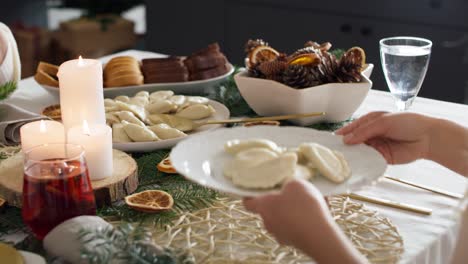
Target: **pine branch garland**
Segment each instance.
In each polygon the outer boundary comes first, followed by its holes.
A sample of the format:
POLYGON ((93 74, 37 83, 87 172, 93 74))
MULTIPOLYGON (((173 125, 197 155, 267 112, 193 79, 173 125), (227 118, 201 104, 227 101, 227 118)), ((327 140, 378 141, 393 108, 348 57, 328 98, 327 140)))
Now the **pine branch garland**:
POLYGON ((7 208, 3 208, 3 213, 0 214, 0 237, 6 235, 22 231, 26 231, 26 227, 23 222, 22 220, 21 209, 15 207, 7 206, 5 207, 7 208))
POLYGON ((5 99, 12 93, 16 90, 17 86, 16 82, 12 81, 10 82, 8 82, 2 85, 0 85, 0 100, 4 100, 5 99))
POLYGON ((331 51, 328 52, 332 54, 337 58, 335 59, 340 60, 343 55, 346 51, 342 49, 335 49, 331 51))
POLYGON ((174 210, 154 214, 150 214, 133 210, 123 202, 117 203, 110 207, 106 207, 98 210, 98 215, 109 221, 116 221, 139 222, 149 226, 163 226, 174 220, 178 212, 183 211, 192 211, 209 206, 218 198, 218 193, 215 191, 186 180, 182 176, 173 174, 168 174, 158 171, 156 167, 158 163, 169 155, 170 150, 161 150, 146 154, 138 154, 134 155, 138 164, 140 185, 135 192, 147 190, 162 190, 167 192, 173 196, 175 202, 174 206, 174 210))
POLYGON ((181 250, 160 247, 152 243, 152 234, 146 229, 140 226, 134 226, 128 223, 123 223, 116 227, 111 226, 101 229, 85 229, 80 231, 79 238, 81 245, 81 258, 91 264, 106 263, 116 263, 165 264, 193 263, 190 256, 181 250))
POLYGON ((230 111, 232 116, 255 116, 256 114, 248 105, 247 103, 241 95, 234 80, 233 76, 239 72, 240 68, 236 66, 234 73, 222 84, 218 87, 212 90, 212 92, 208 96, 208 98, 215 100, 225 105, 230 111))

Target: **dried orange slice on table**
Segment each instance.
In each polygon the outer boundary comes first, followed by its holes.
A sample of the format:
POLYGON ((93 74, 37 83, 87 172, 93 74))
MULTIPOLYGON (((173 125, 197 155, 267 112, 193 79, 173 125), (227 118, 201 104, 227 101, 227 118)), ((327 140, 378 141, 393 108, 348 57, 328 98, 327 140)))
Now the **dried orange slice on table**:
POLYGON ((59 104, 55 104, 57 105, 51 105, 47 107, 42 110, 42 115, 46 116, 54 120, 60 121, 61 119, 61 109, 59 104))
POLYGON ((255 65, 259 63, 271 61, 275 60, 279 55, 279 52, 272 48, 268 46, 263 46, 263 45, 257 47, 250 52, 249 57, 249 66, 251 66, 255 65))
POLYGON ((170 161, 169 157, 164 159, 157 165, 157 169, 162 172, 170 174, 177 174, 177 172, 172 165, 171 161, 170 161))
POLYGON ((128 206, 135 210, 145 212, 152 213, 159 212, 171 209, 173 207, 174 201, 172 197, 169 193, 159 190, 148 190, 142 192, 136 193, 125 197, 125 201, 128 206))

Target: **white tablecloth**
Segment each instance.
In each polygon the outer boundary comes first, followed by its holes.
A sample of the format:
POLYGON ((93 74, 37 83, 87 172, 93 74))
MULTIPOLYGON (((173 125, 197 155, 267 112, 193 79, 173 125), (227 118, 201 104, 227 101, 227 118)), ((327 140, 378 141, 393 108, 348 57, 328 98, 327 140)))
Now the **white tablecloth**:
MULTIPOLYGON (((459 201, 422 190, 386 180, 382 180, 375 185, 365 189, 360 193, 426 207, 433 209, 432 215, 424 216, 386 207, 368 204, 369 207, 378 211, 383 215, 388 217, 398 228, 404 240, 405 250, 401 263, 448 263, 456 242, 459 225, 457 216, 459 201)), ((423 160, 409 164, 389 167, 386 174, 430 186, 434 186, 457 193, 464 193, 467 183, 465 178, 430 161, 423 160)), ((46 106, 58 103, 58 98, 51 95, 43 89, 30 77, 21 81, 18 90, 6 101, 31 111, 39 112, 46 106)), ((417 98, 412 106, 411 111, 439 117, 452 120, 468 127, 468 106, 440 101, 421 98, 417 98)), ((393 99, 389 93, 372 90, 355 115, 358 116, 371 111, 380 110, 395 111, 393 99)), ((140 56, 145 53, 137 51, 127 51, 122 54, 140 56)))

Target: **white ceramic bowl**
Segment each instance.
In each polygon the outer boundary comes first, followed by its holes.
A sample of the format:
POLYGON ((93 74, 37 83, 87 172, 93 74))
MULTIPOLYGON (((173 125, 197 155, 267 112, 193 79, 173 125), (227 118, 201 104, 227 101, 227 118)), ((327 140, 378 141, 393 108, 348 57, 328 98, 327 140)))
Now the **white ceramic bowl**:
POLYGON ((324 116, 290 120, 294 123, 300 125, 308 125, 324 121, 329 122, 340 122, 349 119, 362 103, 372 86, 372 82, 369 78, 372 72, 373 64, 368 64, 362 73, 363 77, 361 83, 332 83, 301 89, 296 89, 275 81, 271 80, 249 77, 247 71, 242 71, 234 76, 235 81, 241 94, 251 108, 258 114, 262 116, 268 116, 294 114, 314 112, 326 112, 324 116))

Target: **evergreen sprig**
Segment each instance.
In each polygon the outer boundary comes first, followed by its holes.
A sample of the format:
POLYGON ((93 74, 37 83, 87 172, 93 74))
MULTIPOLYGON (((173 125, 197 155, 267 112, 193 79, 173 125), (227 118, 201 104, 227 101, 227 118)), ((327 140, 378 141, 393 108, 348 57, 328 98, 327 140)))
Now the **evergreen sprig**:
POLYGON ((234 75, 238 73, 242 69, 236 66, 234 73, 225 81, 218 87, 212 90, 212 91, 208 96, 209 98, 217 101, 223 104, 230 110, 231 116, 256 116, 256 114, 249 106, 245 100, 241 95, 238 89, 234 79, 234 75))
POLYGON ((15 91, 17 87, 17 83, 13 81, 9 82, 8 82, 2 85, 0 85, 0 100, 3 100, 7 98, 11 93, 15 91))
POLYGON ((346 51, 342 49, 333 49, 335 50, 331 50, 330 53, 334 55, 339 61, 343 55, 346 51))
POLYGON ((24 224, 22 220, 21 209, 15 207, 7 206, 3 209, 3 213, 0 214, 0 237, 9 234, 15 233, 20 231, 24 231, 26 230, 26 226, 24 224))
POLYGON ((328 131, 332 132, 340 128, 353 121, 354 119, 352 118, 345 121, 333 123, 329 123, 325 122, 320 123, 307 126, 307 127, 312 128, 317 130, 328 131))
POLYGON ((139 170, 139 178, 140 182, 136 192, 147 190, 162 190, 167 192, 173 196, 174 200, 174 210, 153 214, 136 211, 132 209, 122 202, 117 203, 110 207, 106 207, 99 210, 97 214, 108 220, 113 220, 143 223, 150 226, 163 226, 169 223, 176 218, 178 211, 192 211, 207 207, 219 196, 217 192, 192 182, 188 181, 179 175, 173 174, 168 174, 158 171, 156 167, 158 163, 169 155, 170 150, 160 150, 150 153, 140 153, 135 155, 139 170))
POLYGON ((152 234, 146 229, 140 226, 135 226, 128 223, 124 223, 115 227, 109 226, 105 228, 89 229, 84 229, 79 232, 79 240, 81 243, 81 258, 91 264, 118 262, 126 263, 153 264, 176 264, 181 263, 185 264, 194 263, 192 258, 182 250, 176 250, 169 248, 160 247, 152 243, 152 234))

